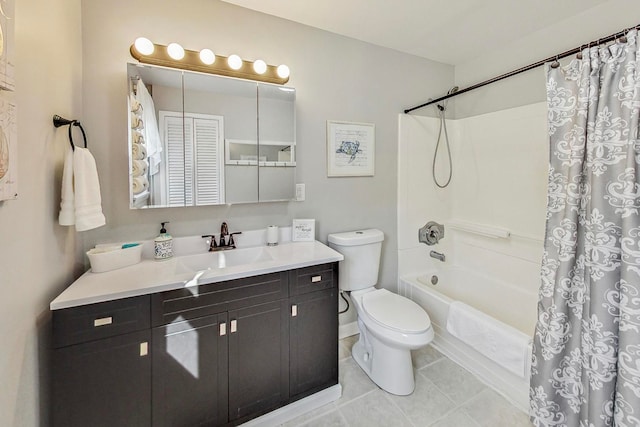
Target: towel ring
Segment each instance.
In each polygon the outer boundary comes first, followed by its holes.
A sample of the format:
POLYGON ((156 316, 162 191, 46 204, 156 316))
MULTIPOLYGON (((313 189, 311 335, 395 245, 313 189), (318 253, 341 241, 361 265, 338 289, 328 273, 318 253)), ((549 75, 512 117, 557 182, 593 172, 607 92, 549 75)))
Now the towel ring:
POLYGON ((72 150, 75 150, 75 145, 73 141, 72 132, 72 127, 75 126, 79 127, 82 133, 84 142, 84 148, 87 148, 87 141, 86 134, 80 122, 76 120, 71 120, 63 118, 58 115, 53 115, 53 121, 54 127, 58 128, 62 126, 68 125, 69 126, 68 130, 68 134, 70 143, 72 150))

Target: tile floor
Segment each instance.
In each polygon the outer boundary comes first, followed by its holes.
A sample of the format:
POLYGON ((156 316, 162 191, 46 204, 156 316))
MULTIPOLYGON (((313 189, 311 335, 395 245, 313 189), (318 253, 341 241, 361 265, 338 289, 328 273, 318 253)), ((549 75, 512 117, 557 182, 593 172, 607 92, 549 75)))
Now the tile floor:
POLYGON ((385 392, 377 387, 351 358, 351 348, 358 336, 353 336, 339 341, 339 376, 343 391, 342 397, 337 401, 288 422, 283 427, 303 426, 308 427, 330 426, 341 427, 423 427, 531 427, 528 416, 517 409, 501 396, 482 383, 470 373, 459 366, 430 346, 412 353, 416 370, 416 389, 412 395, 400 397, 385 392))

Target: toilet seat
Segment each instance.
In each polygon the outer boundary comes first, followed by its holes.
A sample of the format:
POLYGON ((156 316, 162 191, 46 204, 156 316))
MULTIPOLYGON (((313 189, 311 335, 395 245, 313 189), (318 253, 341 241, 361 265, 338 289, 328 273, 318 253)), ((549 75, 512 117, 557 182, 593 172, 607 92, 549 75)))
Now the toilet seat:
POLYGON ((364 310, 372 320, 384 327, 406 334, 418 334, 423 333, 431 327, 430 319, 427 313, 416 303, 406 298, 383 289, 379 289, 374 291, 365 293, 362 297, 362 305, 364 310))

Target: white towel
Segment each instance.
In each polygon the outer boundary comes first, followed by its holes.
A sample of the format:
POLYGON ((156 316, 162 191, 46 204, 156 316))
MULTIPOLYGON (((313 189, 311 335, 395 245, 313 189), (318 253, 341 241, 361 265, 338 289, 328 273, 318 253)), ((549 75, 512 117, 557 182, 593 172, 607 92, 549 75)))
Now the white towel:
POLYGON ((133 143, 132 146, 132 155, 134 159, 138 160, 142 160, 147 158, 147 156, 146 147, 142 144, 133 143))
POLYGON ((142 119, 137 114, 132 112, 131 115, 131 128, 135 130, 139 130, 144 129, 144 123, 142 119))
POLYGON ((152 176, 158 172, 160 163, 162 159, 161 153, 163 149, 158 127, 154 102, 142 80, 138 80, 136 98, 142 106, 142 119, 144 128, 143 133, 148 152, 149 170, 149 174, 152 176))
POLYGON ((137 176, 139 177, 134 177, 132 181, 132 190, 134 195, 141 193, 149 188, 149 184, 148 179, 144 176, 137 176))
POLYGON ((136 143, 132 143, 131 147, 131 151, 132 157, 134 160, 142 160, 143 158, 141 155, 140 149, 140 145, 136 143))
POLYGON ((142 111, 142 107, 140 103, 132 96, 130 96, 131 113, 132 112, 138 113, 142 111))
POLYGON ((105 225, 106 221, 102 211, 100 188, 96 164, 94 159, 87 148, 76 147, 73 153, 74 190, 75 204, 75 222, 77 231, 85 231, 105 225))
POLYGON ((147 161, 145 160, 133 160, 132 163, 132 173, 134 177, 142 176, 146 174, 148 166, 147 161))
POLYGON ((133 195, 133 206, 139 208, 148 204, 147 200, 148 200, 150 196, 150 192, 147 190, 145 190, 141 192, 141 193, 133 195))
POLYGON ((453 301, 449 307, 446 329, 454 336, 472 347, 477 351, 522 378, 527 378, 528 372, 530 337, 518 330, 501 322, 482 312, 468 305, 458 301, 453 301))
POLYGON ((132 131, 133 141, 134 143, 143 144, 144 144, 144 136, 138 130, 134 130, 132 131))
POLYGON ((66 154, 64 163, 61 194, 61 199, 59 217, 59 224, 63 226, 70 226, 75 224, 75 210, 73 179, 73 164, 74 152, 69 146, 66 154))

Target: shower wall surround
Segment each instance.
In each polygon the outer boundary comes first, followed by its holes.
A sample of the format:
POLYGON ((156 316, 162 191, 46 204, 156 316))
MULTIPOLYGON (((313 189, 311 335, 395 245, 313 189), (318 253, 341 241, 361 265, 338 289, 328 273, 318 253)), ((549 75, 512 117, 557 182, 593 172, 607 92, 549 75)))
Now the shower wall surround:
MULTIPOLYGON (((473 269, 480 274, 496 278, 535 294, 539 286, 539 273, 545 222, 548 148, 545 102, 462 119, 448 121, 453 161, 453 177, 451 185, 444 189, 438 189, 432 180, 430 167, 435 147, 439 123, 437 119, 403 115, 399 116, 398 241, 399 275, 424 272, 434 264, 428 253, 432 248, 418 243, 416 230, 430 219, 446 224, 450 219, 505 228, 512 232, 508 239, 488 238, 449 228, 445 238, 435 248, 447 255, 447 263, 473 269)), ((436 171, 447 173, 446 157, 439 155, 436 171)))

